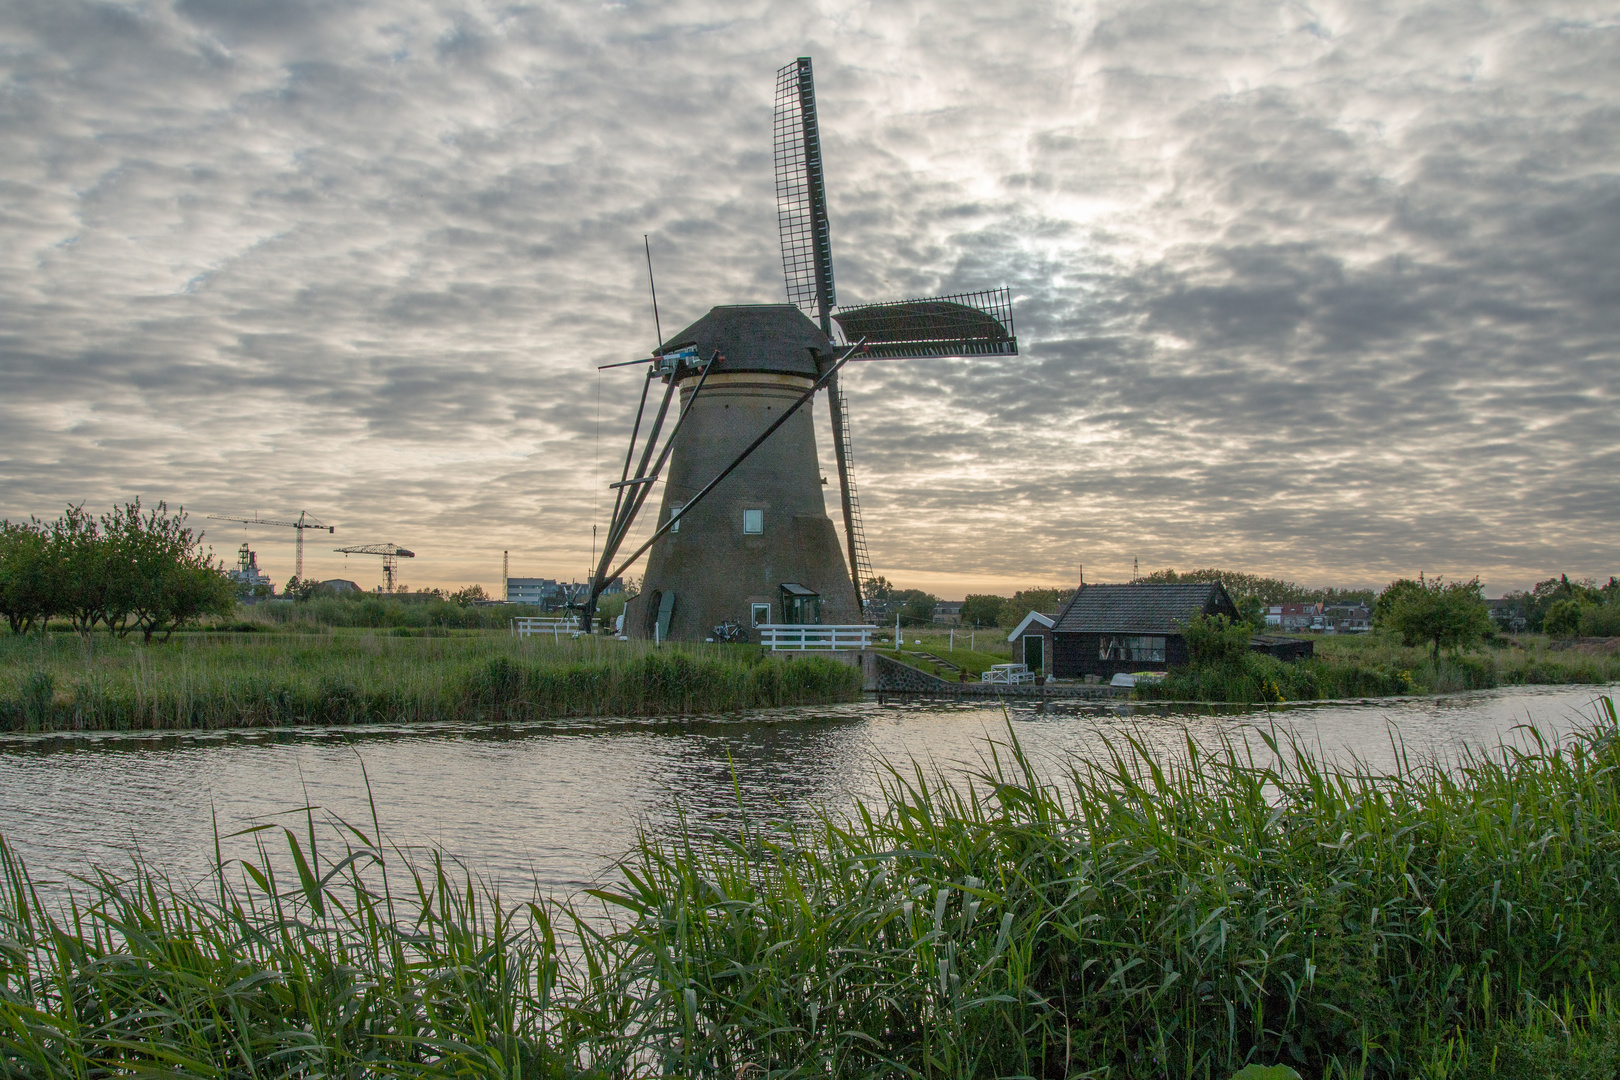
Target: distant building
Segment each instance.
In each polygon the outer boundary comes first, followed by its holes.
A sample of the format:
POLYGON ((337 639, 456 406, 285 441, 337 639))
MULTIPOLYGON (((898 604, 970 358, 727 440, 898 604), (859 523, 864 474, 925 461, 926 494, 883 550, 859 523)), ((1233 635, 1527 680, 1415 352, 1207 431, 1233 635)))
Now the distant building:
POLYGON ((935 624, 960 625, 962 621, 961 614, 964 601, 938 601, 935 605, 932 620, 935 624))
POLYGON ((1522 594, 1517 596, 1506 596, 1486 601, 1489 614, 1500 630, 1513 633, 1523 633, 1529 624, 1525 614, 1525 598, 1522 594))
POLYGON ((1332 634, 1361 634, 1371 632, 1371 610, 1364 605, 1336 605, 1325 608, 1323 633, 1332 634))
POLYGON ((262 598, 275 597, 274 586, 270 578, 261 571, 256 562, 256 554, 245 541, 239 548, 237 565, 235 569, 226 571, 226 576, 239 586, 244 586, 247 596, 243 599, 248 603, 253 603, 262 598))
MULTIPOLYGON (((508 577, 506 581, 506 602, 536 605, 547 611, 563 609, 572 604, 583 603, 589 592, 589 583, 564 583, 554 579, 508 577)), ((610 595, 623 592, 622 580, 616 578, 605 586, 601 595, 610 595)))
POLYGON ((1184 628, 1197 615, 1224 615, 1236 622, 1239 614, 1222 583, 1184 584, 1135 583, 1122 585, 1082 585, 1059 611, 1051 627, 1050 675, 1059 678, 1079 678, 1094 674, 1106 682, 1115 674, 1162 669, 1189 662, 1184 628))
POLYGON ((331 579, 322 581, 316 583, 315 590, 316 594, 325 594, 340 595, 350 593, 358 593, 364 591, 356 582, 346 579, 331 579))
POLYGON ((1312 632, 1328 634, 1344 633, 1349 634, 1368 633, 1371 628, 1371 610, 1362 605, 1335 605, 1330 607, 1320 603, 1295 603, 1289 604, 1271 605, 1264 610, 1267 627, 1290 633, 1312 632))
POLYGON ((1323 617, 1323 605, 1319 603, 1295 603, 1269 606, 1266 610, 1266 625, 1285 631, 1301 632, 1315 629, 1320 630, 1324 628, 1323 617))

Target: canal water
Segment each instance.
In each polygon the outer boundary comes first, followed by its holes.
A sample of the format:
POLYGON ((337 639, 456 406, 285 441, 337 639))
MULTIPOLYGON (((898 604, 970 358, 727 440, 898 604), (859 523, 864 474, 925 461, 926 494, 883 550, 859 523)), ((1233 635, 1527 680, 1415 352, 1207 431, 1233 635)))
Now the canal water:
POLYGON ((1422 699, 1309 705, 1244 712, 1133 704, 1013 702, 1006 710, 980 702, 861 703, 709 718, 659 721, 596 720, 505 725, 371 726, 138 735, 0 735, 0 833, 24 858, 36 877, 62 882, 97 867, 121 873, 136 850, 180 881, 198 881, 212 864, 216 823, 227 858, 252 853, 253 839, 229 834, 266 822, 304 828, 303 806, 313 807, 318 822, 342 818, 370 828, 373 803, 385 838, 404 849, 442 849, 513 898, 538 890, 565 897, 611 877, 614 860, 631 846, 639 828, 668 832, 683 819, 701 828, 730 827, 742 815, 804 821, 821 809, 838 813, 878 790, 881 764, 918 762, 959 775, 977 766, 992 744, 1015 738, 1044 770, 1135 736, 1159 753, 1177 754, 1188 736, 1205 745, 1232 736, 1260 746, 1255 731, 1274 727, 1337 759, 1358 758, 1377 768, 1390 766, 1398 743, 1414 754, 1454 755, 1464 746, 1524 740, 1527 720, 1548 734, 1566 732, 1594 715, 1594 698, 1617 687, 1536 687, 1422 699))

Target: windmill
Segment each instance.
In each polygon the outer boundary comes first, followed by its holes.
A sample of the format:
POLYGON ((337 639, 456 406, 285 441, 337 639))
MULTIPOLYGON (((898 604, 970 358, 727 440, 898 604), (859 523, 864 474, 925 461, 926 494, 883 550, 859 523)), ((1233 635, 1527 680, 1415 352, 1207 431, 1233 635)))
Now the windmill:
POLYGON ((1008 289, 861 305, 837 306, 811 60, 805 56, 777 71, 774 146, 779 229, 789 305, 720 306, 660 344, 646 365, 640 403, 616 494, 613 515, 584 609, 587 632, 601 589, 649 551, 642 591, 627 608, 624 627, 632 636, 702 638, 722 624, 854 622, 862 613, 861 590, 873 577, 861 522, 846 401, 838 380, 841 369, 852 360, 1018 354, 1008 289), (840 487, 845 554, 825 508, 809 402, 826 390, 840 487), (659 479, 666 481, 658 527, 644 544, 609 572, 634 520, 659 479), (637 463, 636 451, 654 379, 664 382, 663 393, 637 463), (680 402, 671 431, 653 459, 676 393, 680 402))

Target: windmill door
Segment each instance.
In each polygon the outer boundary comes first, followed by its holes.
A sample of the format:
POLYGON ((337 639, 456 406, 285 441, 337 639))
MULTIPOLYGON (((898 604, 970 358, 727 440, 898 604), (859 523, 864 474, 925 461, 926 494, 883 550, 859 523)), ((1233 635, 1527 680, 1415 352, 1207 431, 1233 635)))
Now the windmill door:
POLYGON ((820 595, 798 583, 784 583, 780 588, 784 623, 791 625, 812 625, 820 623, 820 595))

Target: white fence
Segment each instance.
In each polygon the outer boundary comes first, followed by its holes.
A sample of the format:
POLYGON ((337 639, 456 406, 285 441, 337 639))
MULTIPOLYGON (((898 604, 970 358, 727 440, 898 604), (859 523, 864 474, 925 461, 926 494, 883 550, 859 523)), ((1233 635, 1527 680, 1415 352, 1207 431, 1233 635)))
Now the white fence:
POLYGON ((1025 664, 997 664, 981 674, 981 682, 1014 685, 1035 681, 1035 674, 1025 664))
POLYGON ((520 617, 510 620, 511 630, 514 635, 520 637, 549 634, 556 640, 565 634, 571 635, 579 630, 578 619, 571 617, 520 617))
POLYGON ((757 632, 759 644, 775 651, 816 651, 857 650, 870 648, 873 634, 879 629, 871 625, 857 625, 765 624, 752 628, 757 632))

